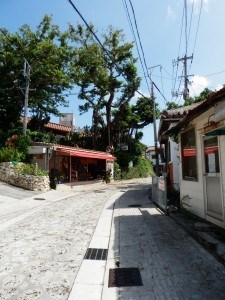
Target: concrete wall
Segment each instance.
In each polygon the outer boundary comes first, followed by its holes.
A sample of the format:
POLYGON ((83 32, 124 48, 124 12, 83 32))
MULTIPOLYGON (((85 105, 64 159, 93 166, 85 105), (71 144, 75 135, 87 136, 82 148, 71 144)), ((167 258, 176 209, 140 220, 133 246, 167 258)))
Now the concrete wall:
POLYGON ((0 180, 12 185, 20 187, 28 190, 37 191, 46 191, 50 190, 50 186, 49 177, 47 176, 39 176, 29 175, 15 174, 13 164, 9 162, 10 163, 0 163, 0 180))
MULTIPOLYGON (((202 129, 208 122, 210 114, 211 116, 214 112, 214 108, 212 108, 194 120, 190 125, 195 127, 196 139, 197 156, 197 160, 198 180, 194 181, 183 180, 182 175, 182 164, 180 164, 180 183, 181 201, 184 200, 184 204, 186 201, 190 207, 184 205, 184 207, 190 210, 195 214, 203 218, 207 219, 211 222, 223 227, 225 227, 224 223, 206 215, 205 200, 205 190, 204 167, 204 157, 203 138, 203 134, 200 133, 200 129, 202 129)), ((222 185, 223 207, 225 207, 225 188, 224 190, 225 184, 225 137, 220 135, 219 140, 219 147, 220 165, 221 181, 222 185)), ((180 149, 180 160, 182 158, 180 149)), ((181 149, 181 144, 179 148, 181 149)), ((213 118, 209 119, 212 120, 213 118)))
POLYGON ((173 164, 173 180, 174 186, 175 188, 179 188, 180 181, 179 170, 179 148, 177 143, 176 143, 171 139, 169 139, 170 145, 171 157, 171 161, 173 164))
MULTIPOLYGON (((183 206, 190 210, 197 215, 205 219, 205 204, 204 193, 203 170, 203 163, 204 159, 202 145, 203 136, 199 133, 199 129, 204 127, 205 124, 207 124, 209 115, 213 113, 209 110, 194 120, 189 126, 194 126, 195 130, 196 138, 197 162, 198 180, 194 181, 183 180, 182 175, 182 162, 180 165, 180 175, 181 173, 180 184, 181 200, 189 197, 188 203, 191 207, 183 206)), ((181 152, 181 146, 180 149, 180 161, 182 157, 181 152)))

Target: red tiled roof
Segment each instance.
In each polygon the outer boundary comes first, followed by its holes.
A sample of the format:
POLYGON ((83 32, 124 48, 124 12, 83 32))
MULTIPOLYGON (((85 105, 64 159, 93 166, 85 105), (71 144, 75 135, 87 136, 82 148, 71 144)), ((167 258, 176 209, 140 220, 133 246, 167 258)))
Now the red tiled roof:
MULTIPOLYGON (((63 132, 71 132, 71 127, 69 126, 62 125, 55 123, 50 122, 46 124, 44 124, 44 127, 50 129, 63 132)), ((31 119, 31 117, 28 117, 27 119, 28 123, 31 119)), ((23 117, 21 117, 22 122, 23 121, 23 117)))
POLYGON ((190 105, 177 108, 178 109, 165 110, 161 116, 160 119, 180 119, 185 117, 189 112, 190 111, 194 109, 194 108, 198 106, 203 102, 199 102, 190 105))
POLYGON ((197 117, 212 107, 218 102, 225 100, 225 87, 218 91, 210 94, 208 98, 200 103, 200 105, 199 105, 192 110, 190 110, 186 116, 175 126, 167 131, 166 133, 168 134, 173 132, 173 131, 181 129, 183 127, 197 117))
POLYGON ((44 125, 46 128, 55 130, 60 131, 67 132, 71 132, 71 127, 58 124, 49 122, 50 123, 48 123, 44 125))

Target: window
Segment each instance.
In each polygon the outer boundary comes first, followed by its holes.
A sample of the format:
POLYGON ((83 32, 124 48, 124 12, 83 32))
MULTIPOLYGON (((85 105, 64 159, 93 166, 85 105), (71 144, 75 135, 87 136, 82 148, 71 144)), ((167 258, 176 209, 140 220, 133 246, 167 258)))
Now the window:
POLYGON ((204 143, 205 164, 205 172, 208 173, 219 173, 220 171, 219 161, 218 146, 218 140, 216 135, 215 137, 205 138, 204 143))
POLYGON ((196 154, 197 156, 196 146, 195 129, 193 128, 181 134, 181 139, 182 159, 182 170, 183 178, 184 180, 197 181, 197 163, 196 154))
POLYGON ((156 155, 154 153, 152 156, 152 159, 156 159, 156 155))

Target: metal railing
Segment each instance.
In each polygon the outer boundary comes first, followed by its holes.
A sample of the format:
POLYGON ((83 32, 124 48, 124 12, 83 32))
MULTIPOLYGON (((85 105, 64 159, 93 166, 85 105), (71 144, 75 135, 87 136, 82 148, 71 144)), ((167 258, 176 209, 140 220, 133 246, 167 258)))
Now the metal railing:
POLYGON ((159 177, 153 176, 152 179, 152 200, 161 208, 165 211, 166 215, 168 214, 167 199, 167 187, 166 178, 164 177, 159 177))

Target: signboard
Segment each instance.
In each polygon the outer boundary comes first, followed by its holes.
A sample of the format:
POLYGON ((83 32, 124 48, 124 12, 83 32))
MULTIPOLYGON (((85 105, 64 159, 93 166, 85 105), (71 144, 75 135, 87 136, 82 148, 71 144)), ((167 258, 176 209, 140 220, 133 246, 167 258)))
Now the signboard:
POLYGON ((161 191, 165 191, 165 180, 163 179, 158 179, 158 189, 163 190, 161 191))

